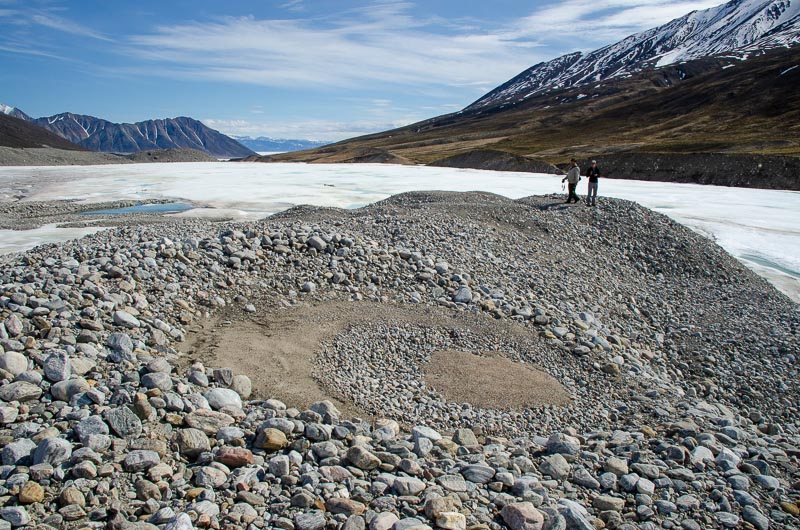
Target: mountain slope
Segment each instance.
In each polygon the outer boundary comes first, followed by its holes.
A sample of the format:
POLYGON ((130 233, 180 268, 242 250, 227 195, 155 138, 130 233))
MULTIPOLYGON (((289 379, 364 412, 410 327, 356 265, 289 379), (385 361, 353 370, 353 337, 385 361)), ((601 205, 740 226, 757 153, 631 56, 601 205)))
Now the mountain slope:
POLYGON ((221 158, 229 158, 244 157, 254 153, 250 150, 234 140, 192 118, 184 117, 169 119, 149 120, 131 124, 124 123, 119 124, 90 116, 67 113, 63 113, 54 116, 35 119, 34 123, 55 133, 75 143, 95 151, 123 153, 133 153, 146 150, 186 148, 200 150, 221 158))
MULTIPOLYGON (((561 164, 573 157, 599 157, 609 169, 611 157, 621 153, 636 154, 635 164, 621 163, 620 167, 646 168, 662 159, 680 165, 681 157, 657 157, 658 153, 686 154, 695 153, 741 154, 734 165, 709 164, 704 170, 696 157, 691 166, 714 174, 704 175, 675 166, 672 175, 683 175, 680 180, 800 189, 800 173, 773 176, 795 179, 790 182, 782 178, 771 182, 729 178, 731 171, 744 171, 744 161, 752 159, 758 168, 757 155, 800 156, 800 69, 800 48, 778 49, 746 61, 729 58, 706 58, 641 72, 629 77, 535 95, 513 105, 445 115, 398 129, 361 137, 314 150, 269 157, 274 161, 343 162, 357 159, 359 153, 369 150, 418 164, 431 164, 447 157, 480 150, 500 151, 561 164)), ((669 168, 661 167, 660 180, 671 180, 669 168)), ((615 175, 639 179, 641 174, 632 171, 615 175)), ((491 167, 495 161, 487 160, 472 167, 491 167)), ((778 160, 773 167, 794 167, 785 165, 778 160)))
POLYGON ((535 65, 487 94, 464 110, 472 111, 516 103, 532 96, 553 90, 574 87, 606 80, 626 77, 638 72, 690 60, 722 54, 731 54, 741 58, 773 48, 790 46, 800 42, 800 3, 796 0, 734 0, 728 3, 702 11, 695 11, 661 26, 631 36, 619 42, 586 54, 578 52, 535 65))

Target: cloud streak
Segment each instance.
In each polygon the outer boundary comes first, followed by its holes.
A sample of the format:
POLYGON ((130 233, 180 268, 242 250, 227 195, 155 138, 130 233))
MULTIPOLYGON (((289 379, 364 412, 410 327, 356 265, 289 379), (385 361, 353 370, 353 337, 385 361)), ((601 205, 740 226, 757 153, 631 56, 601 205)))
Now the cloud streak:
POLYGON ((551 33, 550 42, 561 44, 568 40, 573 42, 572 49, 588 50, 615 42, 635 33, 655 27, 680 17, 694 10, 706 9, 721 4, 720 0, 568 0, 555 4, 551 4, 520 20, 511 32, 519 38, 540 34, 547 27, 551 33))
MULTIPOLYGON (((337 17, 319 18, 262 19, 254 17, 224 17, 209 21, 159 26, 149 33, 130 36, 126 53, 147 63, 147 72, 172 77, 287 88, 293 87, 358 89, 384 85, 470 89, 472 94, 478 95, 535 63, 556 57, 554 51, 589 50, 622 38, 630 34, 668 21, 689 11, 714 5, 718 0, 678 1, 658 0, 567 0, 556 4, 550 4, 502 27, 482 27, 415 17, 413 4, 406 2, 383 2, 350 10, 337 17)), ((302 6, 302 2, 288 2, 282 7, 293 8, 302 6)))
POLYGON ((34 23, 44 27, 79 36, 108 42, 112 42, 112 39, 102 34, 71 20, 67 19, 43 12, 35 13, 30 16, 30 20, 34 23))
POLYGON ((292 87, 301 84, 317 87, 358 88, 369 84, 434 85, 462 86, 477 85, 487 88, 498 79, 512 75, 520 68, 519 52, 528 47, 491 34, 450 35, 437 32, 407 15, 403 5, 386 5, 348 21, 329 21, 322 25, 308 20, 262 20, 251 17, 225 18, 209 23, 196 23, 161 27, 151 34, 131 37, 129 53, 146 61, 180 66, 174 75, 277 87, 292 87))
POLYGON ((302 119, 287 121, 254 121, 239 119, 226 119, 206 118, 201 120, 204 124, 225 134, 235 136, 248 136, 255 137, 265 135, 275 138, 302 139, 331 142, 404 126, 419 120, 399 119, 392 120, 366 119, 348 121, 316 119, 302 119))

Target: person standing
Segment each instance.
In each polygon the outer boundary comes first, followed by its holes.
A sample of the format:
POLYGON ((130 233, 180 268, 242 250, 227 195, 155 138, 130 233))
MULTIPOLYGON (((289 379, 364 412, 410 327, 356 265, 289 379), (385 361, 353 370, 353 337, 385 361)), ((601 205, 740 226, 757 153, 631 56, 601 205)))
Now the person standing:
POLYGON ((598 183, 600 172, 596 160, 592 160, 591 165, 587 171, 588 185, 586 204, 588 206, 596 206, 596 202, 598 187, 598 183))
POLYGON ((570 168, 567 173, 566 177, 562 178, 562 182, 567 181, 568 185, 568 197, 565 204, 570 204, 573 200, 577 204, 580 200, 576 192, 577 185, 580 179, 580 170, 578 166, 577 161, 573 158, 570 163, 570 168))

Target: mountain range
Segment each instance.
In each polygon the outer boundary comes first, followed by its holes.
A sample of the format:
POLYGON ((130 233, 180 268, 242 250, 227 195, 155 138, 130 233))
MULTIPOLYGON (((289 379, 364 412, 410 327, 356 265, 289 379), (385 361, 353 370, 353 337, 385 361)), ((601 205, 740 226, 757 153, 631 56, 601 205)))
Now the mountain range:
POLYGON ((93 151, 123 153, 134 153, 147 150, 168 149, 194 149, 206 152, 218 158, 232 158, 243 157, 253 154, 251 150, 243 146, 228 136, 206 126, 200 121, 186 117, 151 120, 134 123, 115 123, 95 117, 66 112, 52 116, 29 120, 34 124, 51 131, 70 141, 93 151))
POLYGON ((240 158, 255 154, 251 150, 229 137, 206 126, 200 121, 186 117, 166 119, 149 120, 131 124, 125 123, 115 123, 99 118, 67 112, 47 117, 33 118, 17 108, 0 103, 0 114, 19 119, 46 130, 78 146, 92 151, 125 154, 151 150, 182 149, 192 149, 202 151, 218 158, 240 158))
POLYGON ((341 162, 358 161, 379 161, 414 164, 471 163, 473 167, 497 167, 491 153, 520 165, 520 160, 506 156, 510 154, 563 165, 570 158, 603 157, 603 167, 615 176, 630 178, 658 174, 660 179, 758 185, 766 163, 753 155, 779 156, 771 167, 791 168, 800 158, 800 89, 800 21, 800 3, 787 0, 735 0, 717 7, 693 12, 656 28, 642 32, 593 52, 571 54, 533 66, 456 113, 440 116, 390 131, 368 135, 308 151, 271 156, 264 161, 341 162), (688 157, 661 157, 662 153, 687 154, 719 153, 715 163, 704 169, 702 156, 693 158, 692 167, 670 167, 665 164, 679 164, 688 157), (616 160, 624 158, 627 170, 613 174, 616 160))
POLYGON ((301 150, 311 149, 327 145, 328 142, 315 141, 295 139, 277 139, 261 136, 254 138, 247 136, 233 136, 233 138, 246 147, 256 152, 291 152, 301 150))
POLYGON ((252 155, 256 152, 288 152, 319 147, 327 143, 296 139, 275 139, 263 136, 253 138, 246 136, 229 137, 206 126, 202 122, 186 117, 167 119, 149 120, 131 124, 115 123, 99 118, 67 112, 47 117, 33 118, 17 108, 0 103, 0 113, 23 120, 47 130, 77 145, 93 151, 116 153, 133 153, 150 150, 173 149, 195 149, 206 152, 218 158, 240 158, 252 155))

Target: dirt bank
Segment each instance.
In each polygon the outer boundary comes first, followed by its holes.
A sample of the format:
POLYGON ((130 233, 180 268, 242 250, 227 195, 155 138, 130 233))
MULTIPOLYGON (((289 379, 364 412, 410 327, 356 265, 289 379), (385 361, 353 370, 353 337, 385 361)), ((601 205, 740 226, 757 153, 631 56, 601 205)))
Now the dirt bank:
POLYGON ((431 166, 461 168, 466 168, 501 171, 527 172, 553 174, 563 174, 562 170, 552 164, 540 159, 535 159, 506 152, 488 149, 479 149, 447 157, 430 164, 431 166))
POLYGON ((800 157, 710 153, 682 154, 639 153, 618 153, 605 156, 600 155, 596 157, 603 173, 608 178, 703 184, 768 189, 800 190, 800 157))

